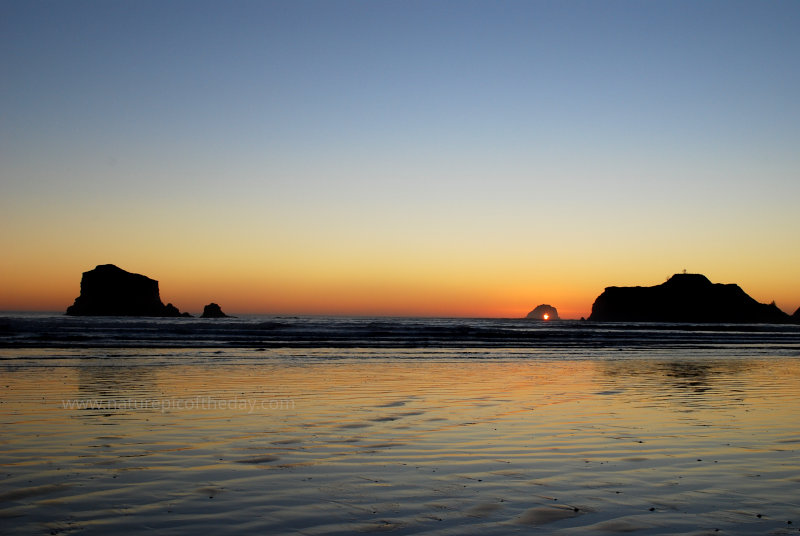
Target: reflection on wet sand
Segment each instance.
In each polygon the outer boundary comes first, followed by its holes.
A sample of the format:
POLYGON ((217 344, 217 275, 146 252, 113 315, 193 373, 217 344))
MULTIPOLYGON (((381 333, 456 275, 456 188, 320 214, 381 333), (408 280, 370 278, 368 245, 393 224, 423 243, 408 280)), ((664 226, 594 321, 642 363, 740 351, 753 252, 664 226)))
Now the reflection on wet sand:
POLYGON ((695 406, 708 404, 712 407, 724 407, 742 400, 738 382, 747 382, 749 377, 762 366, 761 360, 749 359, 726 360, 702 359, 677 359, 659 361, 636 360, 606 361, 597 362, 604 375, 604 380, 611 388, 618 387, 636 391, 642 396, 655 400, 671 400, 678 406, 695 406))
POLYGON ((76 369, 78 386, 79 391, 78 396, 86 397, 126 398, 130 396, 138 396, 153 395, 155 391, 156 379, 156 370, 146 364, 132 365, 126 364, 123 360, 99 365, 82 366, 76 369))
POLYGON ((0 419, 4 425, 0 461, 0 530, 3 534, 58 533, 91 534, 157 532, 350 534, 391 531, 399 534, 526 533, 536 526, 550 534, 645 532, 649 534, 688 534, 719 529, 726 534, 778 533, 800 520, 797 432, 800 365, 793 359, 697 360, 676 358, 660 360, 356 360, 256 361, 148 367, 147 359, 131 359, 125 363, 5 369, 0 419))

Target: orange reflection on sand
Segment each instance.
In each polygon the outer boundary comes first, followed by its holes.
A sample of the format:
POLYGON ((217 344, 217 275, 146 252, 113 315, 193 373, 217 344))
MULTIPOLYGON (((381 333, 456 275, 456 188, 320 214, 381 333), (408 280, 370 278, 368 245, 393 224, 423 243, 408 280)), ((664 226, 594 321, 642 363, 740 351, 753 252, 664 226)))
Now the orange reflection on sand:
POLYGON ((506 534, 510 526, 546 526, 554 531, 605 530, 613 526, 668 527, 678 533, 695 530, 698 516, 732 534, 748 534, 766 526, 763 519, 788 519, 800 513, 787 499, 797 483, 796 423, 800 414, 794 399, 800 387, 800 365, 793 359, 724 360, 706 359, 536 360, 353 358, 360 350, 319 350, 317 359, 283 358, 280 352, 240 351, 240 360, 228 354, 182 365, 173 351, 167 365, 157 355, 76 361, 73 366, 6 369, 0 416, 4 422, 3 497, 13 505, 24 499, 26 506, 12 517, 0 515, 0 529, 9 518, 22 529, 58 523, 67 517, 124 533, 132 527, 212 526, 224 532, 258 529, 265 532, 335 530, 343 533, 397 526, 436 534, 479 530, 487 534, 506 534), (65 400, 107 403, 102 407, 64 406, 65 400), (761 518, 730 513, 751 510, 762 514, 761 518))

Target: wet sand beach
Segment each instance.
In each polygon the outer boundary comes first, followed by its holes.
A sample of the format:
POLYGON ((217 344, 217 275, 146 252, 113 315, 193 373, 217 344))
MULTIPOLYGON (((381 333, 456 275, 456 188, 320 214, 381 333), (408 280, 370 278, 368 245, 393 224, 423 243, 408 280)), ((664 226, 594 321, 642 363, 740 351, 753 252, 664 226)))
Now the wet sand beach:
POLYGON ((123 351, 102 359, 13 360, 3 362, 0 413, 0 534, 135 534, 154 529, 159 534, 213 533, 220 534, 517 534, 787 534, 800 530, 800 406, 800 363, 794 358, 694 358, 690 356, 611 359, 362 359, 354 350, 340 352, 338 359, 290 359, 248 351, 184 363, 154 364, 154 357, 123 351))

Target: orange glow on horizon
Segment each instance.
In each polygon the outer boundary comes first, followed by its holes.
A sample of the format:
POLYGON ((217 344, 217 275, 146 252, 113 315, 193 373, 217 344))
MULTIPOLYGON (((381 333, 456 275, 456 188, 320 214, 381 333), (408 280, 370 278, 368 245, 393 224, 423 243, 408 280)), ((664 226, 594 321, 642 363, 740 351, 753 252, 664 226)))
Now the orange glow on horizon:
MULTIPOLYGON (((664 281, 639 277, 633 272, 616 276, 609 270, 591 278, 575 268, 552 273, 523 266, 516 270, 484 264, 457 270, 445 264, 422 267, 407 260, 404 264, 366 265, 343 260, 316 271, 307 268, 311 263, 293 263, 294 259, 278 258, 271 263, 257 262, 226 265, 222 260, 212 264, 204 259, 190 259, 181 264, 171 264, 163 258, 151 260, 128 257, 117 260, 103 254, 97 263, 88 265, 80 259, 69 259, 59 266, 44 262, 3 266, 4 283, 0 291, 0 311, 64 311, 79 294, 81 274, 109 261, 128 271, 145 275, 159 281, 160 299, 192 314, 199 314, 207 303, 217 302, 227 314, 256 314, 456 317, 523 318, 539 303, 551 303, 558 309, 560 319, 577 319, 588 317, 595 298, 609 285, 655 285, 664 281)), ((746 292, 762 303, 770 303, 777 292, 771 280, 766 280, 771 286, 738 282, 746 292)), ((800 305, 800 288, 777 303, 789 315, 800 305)), ((719 276, 707 271, 712 282, 731 283, 736 276, 729 273, 719 276)))

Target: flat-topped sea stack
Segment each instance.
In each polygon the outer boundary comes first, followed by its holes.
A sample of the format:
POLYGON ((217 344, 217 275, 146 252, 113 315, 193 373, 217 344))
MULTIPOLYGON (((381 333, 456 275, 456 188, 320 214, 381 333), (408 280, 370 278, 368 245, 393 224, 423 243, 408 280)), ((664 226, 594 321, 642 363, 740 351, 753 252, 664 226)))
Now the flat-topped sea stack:
POLYGON ((714 284, 702 274, 675 274, 663 284, 650 287, 607 287, 594 303, 589 321, 633 322, 723 323, 787 323, 791 317, 773 304, 761 304, 748 295, 737 284, 714 284))
POLYGON ((204 307, 204 310, 200 318, 227 318, 228 316, 222 311, 221 307, 217 304, 212 302, 204 307))
POLYGON ((158 282, 143 275, 128 272, 112 264, 98 265, 95 269, 83 273, 80 285, 81 290, 79 297, 75 299, 74 304, 67 308, 66 314, 76 316, 133 316, 168 317, 189 316, 188 313, 182 313, 171 304, 164 305, 160 299, 158 282))
POLYGON ((558 320, 559 318, 558 313, 556 308, 550 305, 546 304, 542 304, 533 309, 526 317, 527 319, 548 321, 549 320, 558 320))

